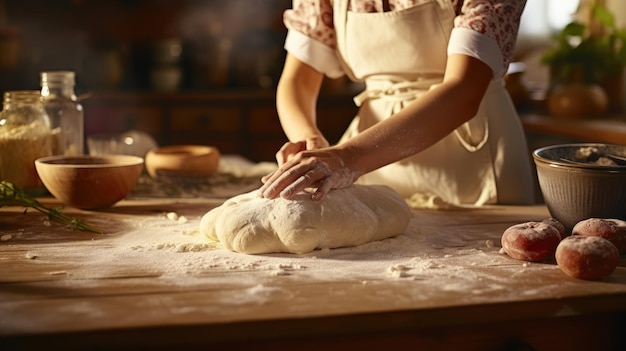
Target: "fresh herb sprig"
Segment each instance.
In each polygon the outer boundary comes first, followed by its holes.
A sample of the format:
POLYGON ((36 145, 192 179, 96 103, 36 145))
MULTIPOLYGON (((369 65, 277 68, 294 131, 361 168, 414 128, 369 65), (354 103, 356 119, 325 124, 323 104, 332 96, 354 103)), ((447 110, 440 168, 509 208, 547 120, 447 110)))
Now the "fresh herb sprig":
POLYGON ((29 195, 23 190, 9 181, 3 180, 0 183, 0 207, 7 206, 21 206, 34 209, 46 215, 51 220, 69 225, 73 229, 92 232, 101 234, 104 231, 88 224, 83 221, 62 213, 63 208, 49 208, 43 205, 34 198, 29 195))

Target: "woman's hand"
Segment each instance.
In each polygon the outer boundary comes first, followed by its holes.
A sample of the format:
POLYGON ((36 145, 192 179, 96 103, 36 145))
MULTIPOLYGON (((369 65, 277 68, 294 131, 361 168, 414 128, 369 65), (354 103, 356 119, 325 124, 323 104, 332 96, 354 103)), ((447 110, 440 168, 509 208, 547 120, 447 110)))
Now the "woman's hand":
POLYGON ((313 189, 312 199, 316 201, 321 200, 331 189, 348 187, 361 175, 350 168, 351 158, 346 150, 334 146, 322 149, 302 151, 298 153, 272 173, 263 178, 264 185, 259 190, 260 196, 271 199, 280 196, 289 200, 302 191, 313 189))
POLYGON ((288 142, 284 144, 281 148, 276 154, 276 159, 279 166, 281 166, 291 159, 301 151, 310 150, 314 150, 328 147, 329 145, 328 141, 322 136, 315 136, 302 141, 296 142, 288 142))

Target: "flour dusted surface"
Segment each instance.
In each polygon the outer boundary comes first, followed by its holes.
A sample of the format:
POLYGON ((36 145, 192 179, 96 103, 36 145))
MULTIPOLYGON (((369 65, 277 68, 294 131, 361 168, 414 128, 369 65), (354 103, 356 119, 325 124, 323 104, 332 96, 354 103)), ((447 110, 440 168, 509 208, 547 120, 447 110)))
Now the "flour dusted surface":
POLYGON ((254 191, 231 198, 222 205, 210 211, 203 217, 200 227, 201 232, 209 238, 221 242, 227 249, 238 252, 254 254, 279 252, 304 253, 318 249, 354 246, 395 236, 403 233, 411 217, 411 211, 404 199, 388 187, 373 185, 354 185, 348 188, 332 190, 322 201, 316 202, 311 200, 310 193, 301 193, 294 200, 262 198, 254 191))
MULTIPOLYGON (((149 315, 166 313, 186 323, 211 316, 225 322, 252 311, 265 311, 267 315, 278 316, 283 313, 298 315, 304 310, 322 315, 331 311, 357 312, 503 302, 529 298, 550 298, 584 291, 590 286, 564 275, 555 264, 519 262, 499 252, 499 237, 506 227, 523 219, 539 219, 545 217, 544 211, 531 217, 482 215, 479 221, 473 211, 416 211, 403 235, 351 247, 315 250, 304 254, 277 253, 252 255, 233 252, 224 248, 221 243, 208 241, 199 231, 200 220, 207 210, 220 205, 222 201, 201 201, 195 203, 159 202, 123 203, 89 218, 89 223, 107 229, 104 235, 79 232, 45 221, 45 216, 32 212, 5 219, 19 224, 0 228, 1 235, 12 235, 11 239, 2 243, 10 254, 12 245, 27 241, 26 250, 15 252, 23 264, 42 275, 33 277, 38 285, 50 283, 65 300, 65 291, 80 296, 83 291, 98 291, 104 298, 88 302, 74 296, 67 298, 69 308, 76 308, 67 318, 99 324, 101 316, 110 315, 109 305, 98 303, 104 299, 117 300, 116 295, 153 290, 149 299, 138 299, 133 303, 149 315), (317 308, 304 306, 310 298, 322 304, 317 308), (282 312, 274 310, 278 301, 293 301, 284 305, 282 312)), ((608 276, 619 284, 605 284, 601 287, 606 293, 623 288, 624 273, 608 276)), ((20 304, 0 304, 0 315, 19 316, 20 304)), ((0 326, 8 328, 29 327, 33 320, 13 318, 0 326)), ((41 316, 52 325, 58 325, 58 314, 41 316)), ((141 316, 127 315, 121 314, 132 320, 141 316)))

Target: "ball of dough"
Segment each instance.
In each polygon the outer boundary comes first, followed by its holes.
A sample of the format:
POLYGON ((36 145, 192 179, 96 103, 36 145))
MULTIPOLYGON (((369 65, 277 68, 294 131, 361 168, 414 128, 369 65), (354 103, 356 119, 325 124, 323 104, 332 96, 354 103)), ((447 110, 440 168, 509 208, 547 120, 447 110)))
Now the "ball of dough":
POLYGON ((545 222, 531 222, 514 225, 506 229, 502 235, 501 242, 504 251, 511 257, 520 260, 535 262, 542 261, 553 257, 555 251, 557 246, 561 240, 561 236, 558 229, 552 225, 545 222))
POLYGON ((347 188, 331 190, 322 201, 313 201, 309 193, 302 193, 290 200, 281 198, 267 199, 259 196, 257 190, 233 197, 204 215, 200 224, 200 232, 212 240, 221 242, 226 249, 237 252, 252 254, 285 252, 290 253, 304 253, 318 249, 354 246, 402 234, 408 225, 412 215, 411 209, 400 195, 388 187, 380 185, 353 185, 347 188))
POLYGON ((541 222, 549 224, 556 228, 558 230, 561 237, 561 240, 568 236, 569 236, 564 225, 559 221, 553 217, 545 219, 541 222))
POLYGON ((593 236, 601 237, 610 241, 615 245, 620 253, 626 252, 626 221, 615 219, 591 218, 579 222, 575 225, 572 231, 572 235, 593 236))
POLYGON ((558 267, 567 275, 574 278, 588 280, 596 280, 610 275, 618 265, 619 255, 617 248, 609 241, 603 238, 595 236, 587 236, 573 235, 561 241, 557 248, 555 255, 558 267))

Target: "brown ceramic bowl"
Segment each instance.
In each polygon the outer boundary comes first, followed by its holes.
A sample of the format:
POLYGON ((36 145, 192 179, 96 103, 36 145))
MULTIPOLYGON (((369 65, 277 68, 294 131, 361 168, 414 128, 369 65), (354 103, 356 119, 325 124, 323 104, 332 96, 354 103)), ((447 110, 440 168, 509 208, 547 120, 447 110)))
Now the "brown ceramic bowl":
POLYGON ((143 158, 129 155, 99 155, 95 156, 83 155, 75 156, 54 156, 37 159, 34 165, 46 189, 57 199, 66 205, 82 209, 98 209, 110 207, 127 196, 134 187, 143 170, 143 158))
POLYGON ((591 158, 581 157, 582 151, 592 148, 600 153, 611 154, 619 156, 626 156, 626 145, 619 145, 587 143, 553 145, 537 149, 532 153, 536 165, 539 184, 546 205, 552 217, 563 223, 569 232, 578 221, 590 218, 612 218, 626 220, 626 166, 612 165, 603 165, 591 158))
POLYGON ((215 173, 218 168, 220 157, 220 153, 218 149, 212 146, 192 145, 173 145, 153 149, 147 152, 145 160, 146 171, 154 178, 161 175, 170 176, 197 177, 209 176, 215 173))

